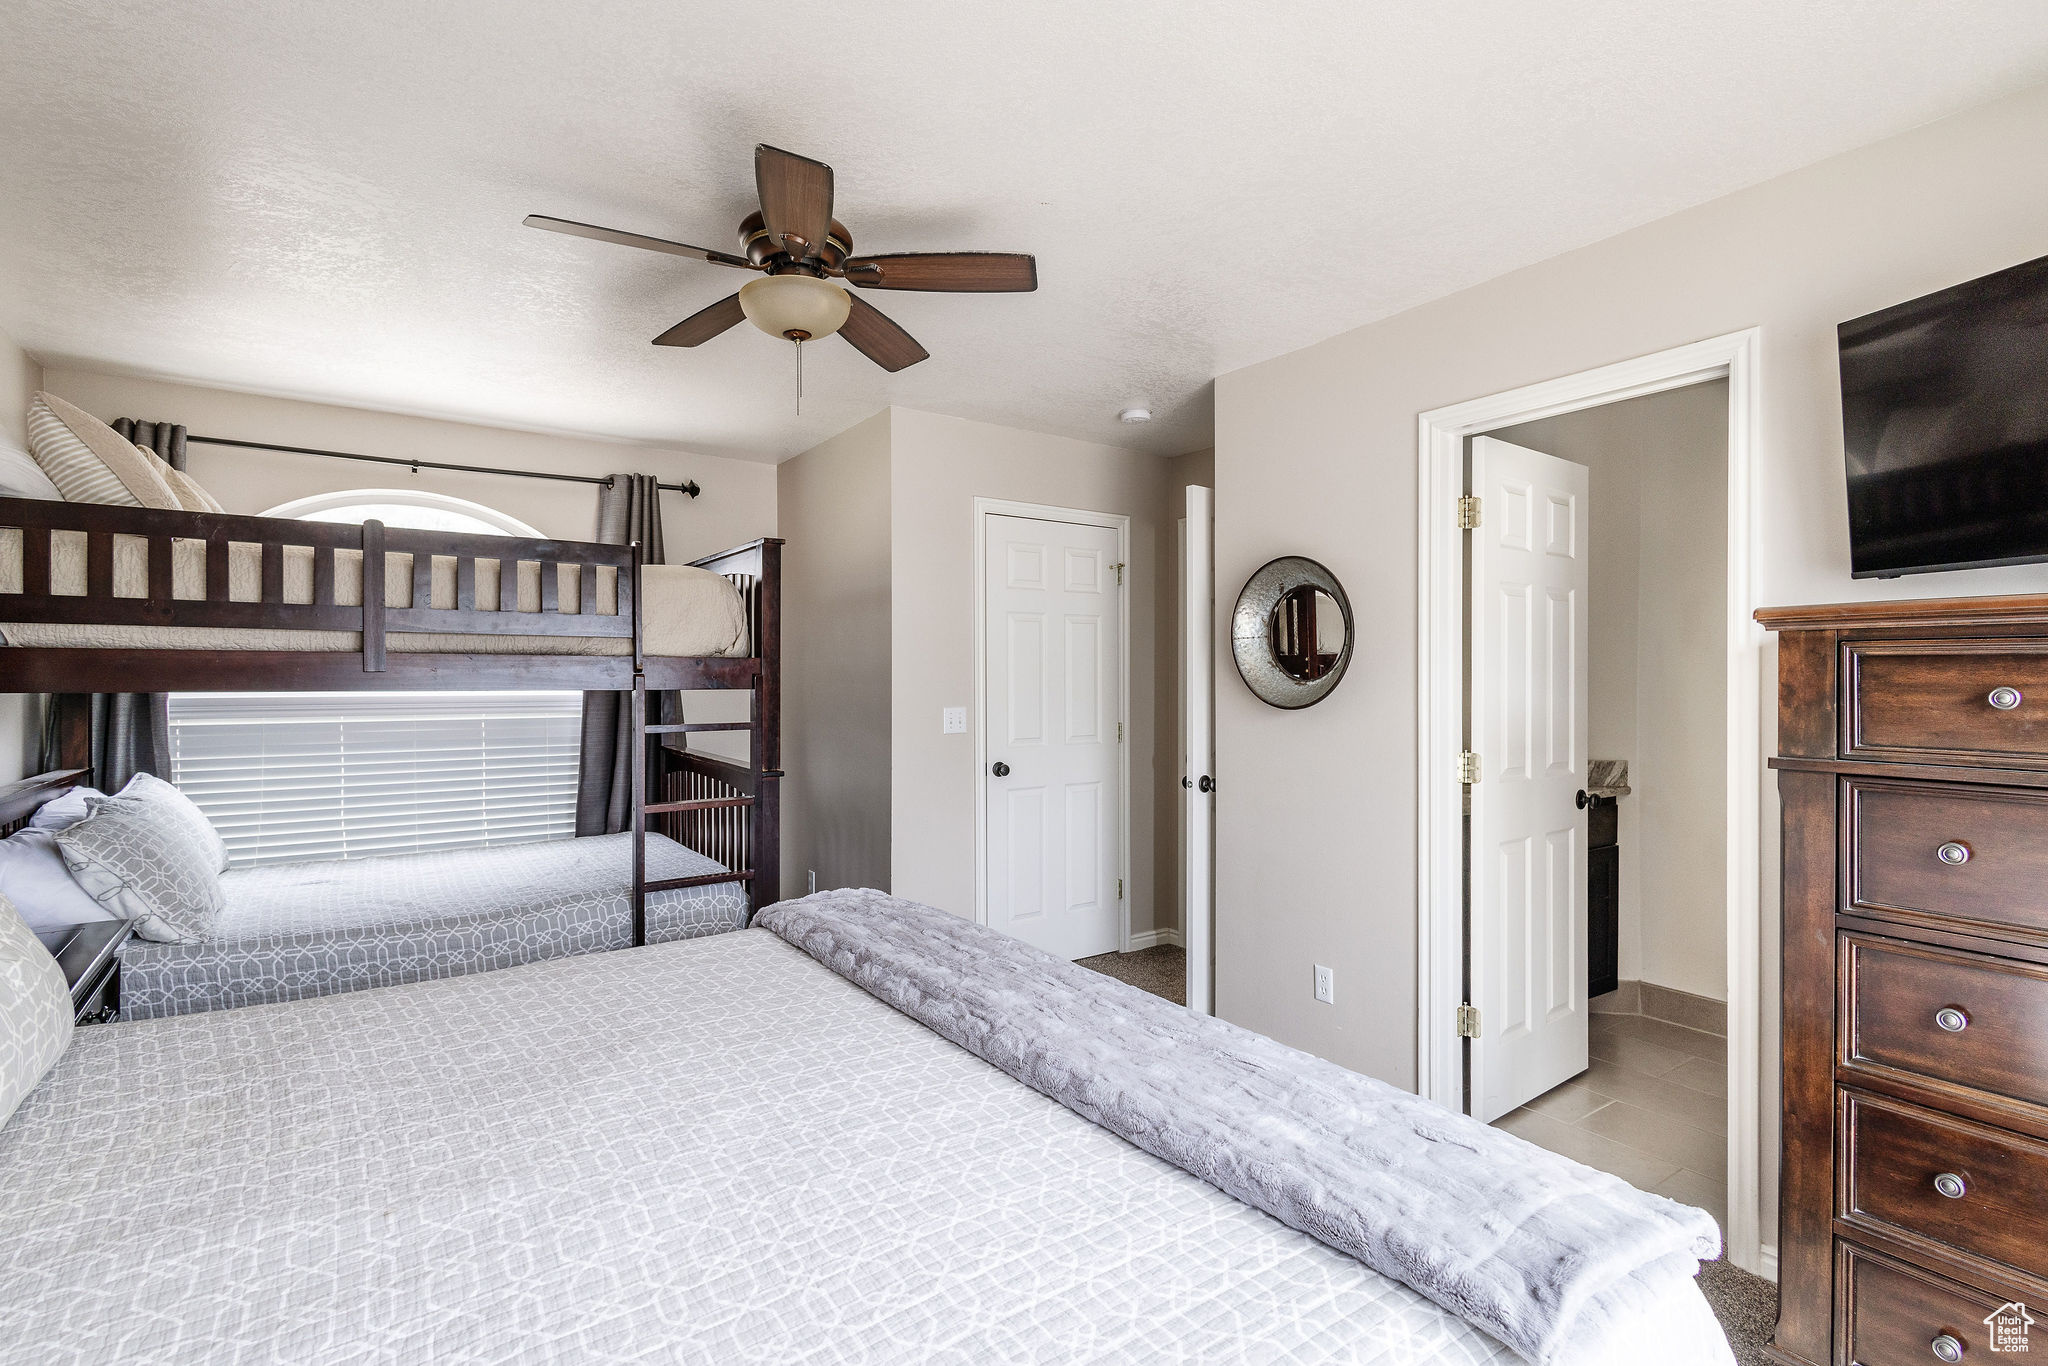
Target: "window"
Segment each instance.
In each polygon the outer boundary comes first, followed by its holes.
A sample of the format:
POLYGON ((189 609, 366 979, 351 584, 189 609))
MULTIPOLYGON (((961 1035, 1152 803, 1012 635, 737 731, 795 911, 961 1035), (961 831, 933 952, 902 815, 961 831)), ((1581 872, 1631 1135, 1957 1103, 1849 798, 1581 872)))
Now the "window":
MULTIPOLYGON (((216 824, 236 865, 426 851, 573 836, 582 695, 576 692, 366 693, 175 693, 169 700, 172 779, 216 824)), ((355 523, 374 517, 391 526, 538 537, 536 529, 478 503, 410 490, 359 489, 289 502, 265 515, 355 523)))
POLYGON ((487 506, 451 496, 410 489, 356 489, 298 499, 267 510, 264 516, 356 525, 373 518, 393 527, 540 538, 542 533, 526 523, 487 506))
POLYGON ((236 865, 416 852, 573 836, 582 696, 575 692, 175 694, 170 700, 173 781, 216 825, 236 865))

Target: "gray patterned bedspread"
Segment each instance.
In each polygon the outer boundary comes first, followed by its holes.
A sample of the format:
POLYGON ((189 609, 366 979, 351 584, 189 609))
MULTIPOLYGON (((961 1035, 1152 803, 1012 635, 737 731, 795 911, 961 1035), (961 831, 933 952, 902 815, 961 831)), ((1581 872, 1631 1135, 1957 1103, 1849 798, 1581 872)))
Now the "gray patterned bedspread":
MULTIPOLYGON (((119 994, 123 1019, 146 1019, 247 1006, 508 967, 542 959, 624 947, 630 943, 630 833, 409 855, 268 865, 230 871, 221 877, 227 905, 215 937, 197 945, 132 941, 122 950, 119 994)), ((723 883, 650 894, 647 901, 648 941, 655 943, 742 928, 748 914, 743 883, 723 883)), ((711 859, 659 835, 648 835, 649 879, 725 871, 711 859)))
MULTIPOLYGON (((543 1363, 1368 1363, 1378 1366, 1514 1362, 1513 1353, 1417 1294, 1126 1143, 957 1048, 760 929, 248 1011, 87 1028, 0 1135, 0 1366, 543 1363)), ((1696 1366, 1726 1360, 1724 1339, 1689 1281, 1592 1366, 1696 1366)))

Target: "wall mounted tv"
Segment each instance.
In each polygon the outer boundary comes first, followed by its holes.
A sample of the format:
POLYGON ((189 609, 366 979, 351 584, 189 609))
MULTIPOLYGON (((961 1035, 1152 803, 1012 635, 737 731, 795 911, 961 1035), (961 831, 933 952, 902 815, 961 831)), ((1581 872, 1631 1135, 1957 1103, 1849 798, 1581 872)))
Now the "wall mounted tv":
POLYGON ((2048 256, 1841 324, 1838 329, 1853 573, 1858 578, 2048 561, 2048 256))

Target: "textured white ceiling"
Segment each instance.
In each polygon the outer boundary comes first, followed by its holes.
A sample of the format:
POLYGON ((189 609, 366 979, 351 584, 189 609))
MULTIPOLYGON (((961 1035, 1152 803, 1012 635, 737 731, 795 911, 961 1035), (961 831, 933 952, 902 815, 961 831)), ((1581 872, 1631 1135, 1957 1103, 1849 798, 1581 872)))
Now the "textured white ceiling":
POLYGON ((716 6, 671 0, 94 3, 8 0, 0 14, 0 325, 37 355, 257 391, 780 460, 890 403, 1171 453, 1209 444, 1211 377, 2048 77, 2048 7, 2039 0, 1570 0, 1020 3, 921 0, 716 6), (863 250, 1025 249, 1038 255, 1042 289, 1022 296, 867 295, 925 343, 933 359, 891 378, 834 339, 809 353, 804 413, 794 416, 789 350, 747 327, 691 351, 651 347, 652 336, 743 283, 742 273, 521 228, 526 212, 577 218, 726 249, 751 205, 751 146, 766 140, 835 165, 842 218, 863 250), (1158 415, 1148 428, 1119 426, 1115 412, 1138 402, 1158 415))

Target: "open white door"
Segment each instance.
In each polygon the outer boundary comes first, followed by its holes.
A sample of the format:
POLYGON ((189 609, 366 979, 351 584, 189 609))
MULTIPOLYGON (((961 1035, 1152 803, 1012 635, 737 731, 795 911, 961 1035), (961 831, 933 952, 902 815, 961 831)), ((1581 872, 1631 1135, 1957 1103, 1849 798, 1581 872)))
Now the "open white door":
POLYGON ((1481 436, 1473 441, 1471 490, 1480 498, 1480 526, 1473 533, 1471 565, 1470 748, 1477 756, 1478 780, 1470 789, 1470 926, 1468 940, 1472 1001, 1479 1009, 1479 1029, 1470 1051, 1471 1112, 1489 1122, 1588 1068, 1586 831, 1575 799, 1585 783, 1588 649, 1588 470, 1583 466, 1481 436))
POLYGON ((1213 1015, 1213 639, 1213 489, 1189 485, 1181 536, 1182 860, 1182 922, 1186 965, 1186 1000, 1190 1010, 1213 1015))

